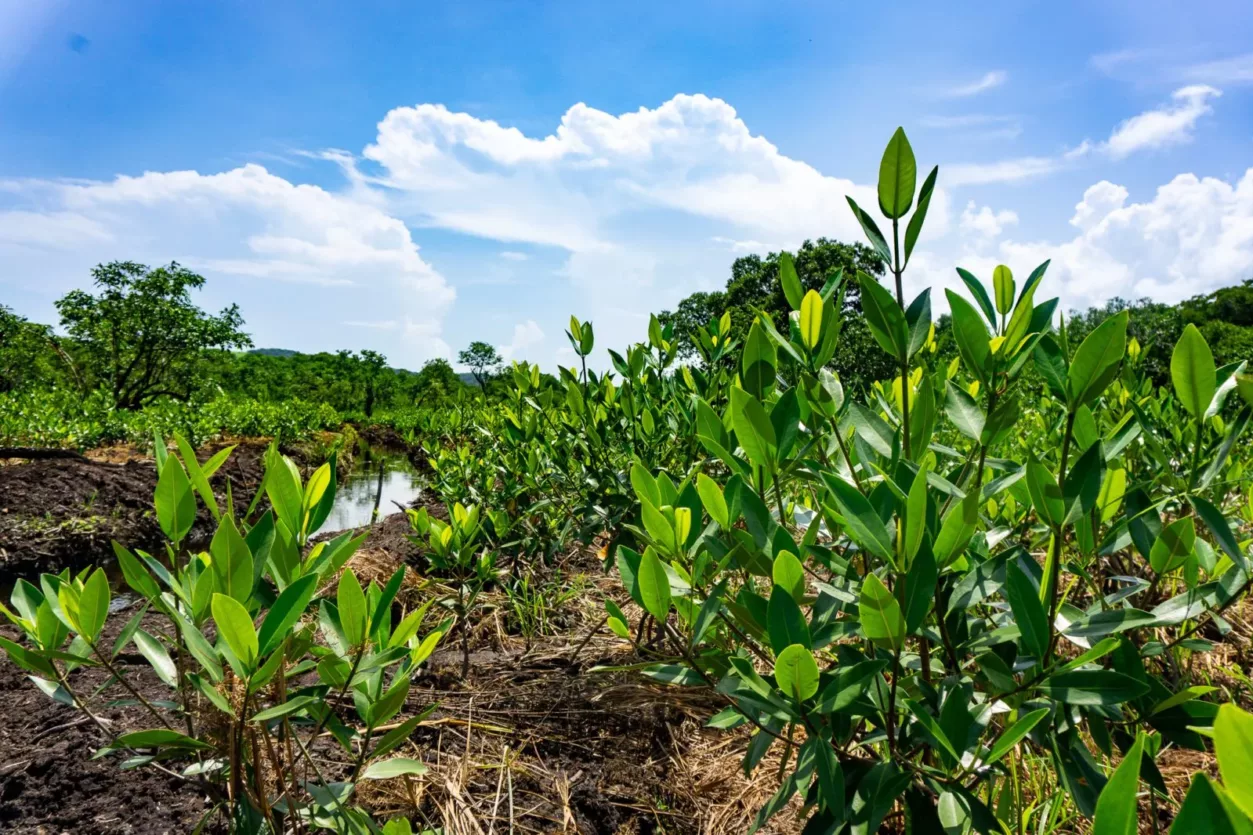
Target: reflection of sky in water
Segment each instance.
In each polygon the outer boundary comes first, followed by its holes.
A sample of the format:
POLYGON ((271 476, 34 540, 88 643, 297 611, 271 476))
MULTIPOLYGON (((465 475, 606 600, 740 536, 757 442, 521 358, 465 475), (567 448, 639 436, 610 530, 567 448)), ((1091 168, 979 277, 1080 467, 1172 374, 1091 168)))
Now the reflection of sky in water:
POLYGON ((369 524, 379 489, 379 468, 381 463, 384 468, 379 509, 380 518, 400 511, 393 502, 408 506, 421 492, 423 480, 404 457, 397 457, 382 460, 359 461, 351 474, 343 478, 338 487, 333 509, 319 532, 328 532, 353 528, 369 524))

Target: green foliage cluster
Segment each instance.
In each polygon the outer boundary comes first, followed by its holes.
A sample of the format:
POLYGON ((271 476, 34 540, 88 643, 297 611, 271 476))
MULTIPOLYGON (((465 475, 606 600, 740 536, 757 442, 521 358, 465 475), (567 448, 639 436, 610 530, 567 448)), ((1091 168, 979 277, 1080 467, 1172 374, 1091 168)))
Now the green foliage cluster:
POLYGON ((402 566, 383 587, 361 584, 346 564, 366 536, 348 533, 314 544, 311 539, 329 515, 337 493, 334 457, 303 482, 294 464, 270 447, 263 486, 244 515, 236 519, 231 501, 220 507, 208 479, 227 462, 231 447, 200 463, 191 445, 179 435, 177 455, 157 444, 159 477, 154 498, 155 515, 169 542, 163 559, 113 543, 125 580, 142 603, 110 644, 104 637, 113 592, 102 568, 42 575, 37 584, 19 579, 9 607, 0 603, 0 613, 23 632, 22 643, 0 638, 0 648, 48 697, 79 710, 112 741, 97 756, 119 755, 121 768, 153 768, 176 780, 197 783, 212 802, 197 831, 219 814, 238 832, 404 832, 408 827, 381 827, 351 800, 361 781, 421 775, 427 767, 414 759, 387 756, 403 744, 434 706, 393 724, 406 703, 412 679, 451 624, 423 628, 430 605, 396 613, 393 606, 406 570, 402 566), (110 690, 146 711, 154 727, 118 734, 98 715, 110 690), (117 657, 133 647, 170 691, 169 699, 145 698, 117 657), (201 502, 218 524, 206 551, 190 549, 187 540, 201 502), (100 667, 110 675, 104 686, 89 695, 73 686, 73 672, 82 667, 100 667), (348 766, 328 780, 326 749, 311 746, 327 731, 348 766), (349 704, 360 724, 346 724, 332 707, 349 704), (270 509, 257 512, 263 492, 270 509))
POLYGON ((701 323, 652 319, 647 342, 610 353, 614 371, 600 375, 585 366, 595 341, 591 324, 572 319, 567 335, 581 363, 546 381, 535 366, 517 362, 502 374, 500 404, 451 412, 430 444, 432 485, 444 497, 502 519, 498 550, 526 559, 547 559, 571 539, 616 538, 609 557, 642 616, 637 622, 608 600, 605 623, 647 659, 643 674, 673 686, 707 688, 726 703, 709 724, 751 732, 743 767, 751 774, 773 749, 783 785, 758 816, 758 828, 799 795, 810 832, 872 832, 897 815, 908 831, 1046 832, 1094 816, 1096 832, 1128 832, 1142 790, 1153 807, 1170 803, 1156 759, 1168 748, 1218 749, 1223 781, 1198 777, 1171 831, 1246 831, 1250 772, 1239 766, 1252 719, 1224 701, 1240 695, 1192 665, 1232 628, 1223 614, 1249 593, 1253 498, 1245 433, 1253 414, 1253 381, 1243 356, 1220 364, 1201 328, 1189 323, 1170 339, 1164 372, 1136 335, 1135 308, 1086 321, 1057 319, 1057 299, 1045 299, 1047 261, 1021 280, 1004 264, 986 281, 959 269, 966 292, 946 294, 951 313, 941 333, 934 325, 929 290, 907 301, 901 287, 939 172, 918 183, 912 148, 898 131, 883 158, 876 216, 849 200, 889 283, 862 269, 833 269, 822 282, 802 281, 791 257, 776 258, 782 317, 761 306, 738 328, 729 308, 701 323), (856 292, 866 331, 889 372, 854 395, 831 368, 852 317, 845 300, 856 292), (1043 762, 1051 771, 1028 792, 1023 775, 1043 762), (698 362, 681 365, 680 325, 698 362))
POLYGON ((0 394, 0 445, 30 447, 68 447, 82 450, 119 442, 148 443, 155 434, 167 436, 180 432, 198 446, 221 437, 265 437, 287 442, 307 437, 315 432, 340 428, 344 421, 340 413, 327 404, 292 400, 272 402, 221 395, 204 402, 159 401, 140 410, 116 409, 105 392, 96 390, 84 395, 75 390, 58 388, 0 394))

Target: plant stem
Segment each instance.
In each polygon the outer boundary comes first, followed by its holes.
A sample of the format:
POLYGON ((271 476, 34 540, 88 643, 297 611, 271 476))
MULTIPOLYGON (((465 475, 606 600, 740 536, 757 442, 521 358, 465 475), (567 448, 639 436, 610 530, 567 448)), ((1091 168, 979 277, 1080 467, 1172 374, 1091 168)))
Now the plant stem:
MULTIPOLYGON (((905 352, 901 359, 902 387, 902 422, 904 455, 906 459, 912 459, 912 455, 910 431, 910 413, 909 368, 908 343, 903 347, 905 352)), ((902 277, 903 269, 900 263, 899 228, 898 220, 893 219, 893 244, 895 288, 897 301, 904 316, 905 308, 903 297, 902 277)))
MULTIPOLYGON (((1059 634, 1055 626, 1060 602, 1060 566, 1063 547, 1064 529, 1061 524, 1053 527, 1053 539, 1051 551, 1049 585, 1048 627, 1050 636, 1042 666, 1047 668, 1056 647, 1059 634)), ((1071 410, 1068 415, 1063 437, 1058 481, 1059 489, 1064 489, 1067 472, 1068 456, 1077 412, 1071 410)))

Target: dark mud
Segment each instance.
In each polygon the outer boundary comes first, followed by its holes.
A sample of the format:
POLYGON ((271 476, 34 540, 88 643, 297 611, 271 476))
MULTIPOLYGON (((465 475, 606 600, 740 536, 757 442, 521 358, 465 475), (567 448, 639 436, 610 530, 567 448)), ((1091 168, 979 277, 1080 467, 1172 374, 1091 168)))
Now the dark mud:
MULTIPOLYGON (((55 702, 38 690, 19 669, 4 659, 0 660, 0 770, 0 832, 88 835, 191 832, 208 810, 205 793, 194 784, 151 770, 122 771, 116 757, 92 760, 93 753, 110 742, 107 737, 79 711, 55 702)), ((140 656, 124 654, 118 658, 121 670, 148 699, 168 698, 170 692, 155 677, 140 656)), ((102 707, 96 713, 118 733, 152 727, 153 721, 139 709, 102 707)), ((70 675, 71 684, 80 695, 90 694, 106 677, 100 670, 80 669, 70 675)), ((130 612, 115 614, 105 631, 110 642, 122 627, 130 612)), ((18 629, 0 625, 0 634, 16 640, 18 629)), ((105 699, 96 699, 92 704, 105 705, 105 699)), ((111 690, 107 698, 121 698, 111 690)))
MULTIPOLYGON (((159 553, 164 539, 152 507, 157 477, 154 461, 133 456, 121 464, 110 461, 46 460, 0 465, 0 582, 59 570, 108 563, 113 560, 111 542, 115 539, 130 547, 159 553)), ((241 444, 210 481, 220 501, 225 501, 229 481, 237 512, 245 512, 262 478, 263 444, 241 444)), ((191 535, 193 544, 206 540, 213 532, 211 515, 202 507, 191 535)), ((217 450, 212 446, 198 453, 203 462, 217 450)))

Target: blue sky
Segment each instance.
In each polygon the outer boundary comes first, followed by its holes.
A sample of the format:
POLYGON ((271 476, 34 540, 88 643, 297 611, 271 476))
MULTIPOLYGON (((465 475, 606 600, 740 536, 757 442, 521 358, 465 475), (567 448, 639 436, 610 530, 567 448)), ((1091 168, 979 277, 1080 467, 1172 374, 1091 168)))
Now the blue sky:
POLYGON ((1253 13, 1245 3, 1107 3, 891 4, 699 3, 452 3, 0 2, 0 301, 35 320, 54 321, 54 299, 88 282, 90 265, 111 259, 185 263, 206 275, 205 307, 238 301, 257 344, 300 349, 375 348, 408 368, 481 339, 546 366, 572 362, 562 331, 570 312, 595 321, 601 349, 642 338, 648 315, 694 290, 720 287, 737 255, 795 246, 807 237, 859 238, 843 195, 869 206, 880 151, 897 124, 905 126, 922 165, 940 164, 940 192, 908 278, 912 288, 953 286, 958 264, 986 277, 1001 261, 1024 274, 1046 257, 1055 259, 1045 286, 1071 307, 1144 294, 1171 301, 1253 276, 1253 13))

